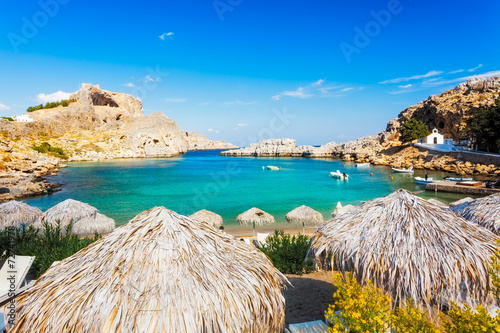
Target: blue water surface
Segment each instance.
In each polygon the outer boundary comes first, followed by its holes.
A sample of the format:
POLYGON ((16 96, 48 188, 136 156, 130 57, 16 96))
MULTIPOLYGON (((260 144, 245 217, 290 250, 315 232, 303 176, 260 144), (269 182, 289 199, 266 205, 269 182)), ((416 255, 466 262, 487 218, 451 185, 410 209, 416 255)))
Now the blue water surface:
POLYGON ((422 187, 414 183, 413 176, 424 176, 428 171, 429 177, 444 178, 445 172, 416 170, 414 175, 393 173, 389 167, 376 166, 360 167, 335 159, 228 157, 218 156, 221 151, 200 151, 173 158, 143 159, 124 159, 99 162, 74 162, 56 176, 50 177, 49 181, 62 184, 61 191, 48 196, 31 198, 23 201, 45 210, 69 198, 85 202, 97 208, 104 214, 115 219, 118 225, 124 224, 141 212, 156 206, 164 206, 187 216, 204 208, 222 215, 225 224, 236 224, 236 216, 252 207, 257 207, 273 215, 278 222, 284 222, 286 213, 301 205, 307 205, 319 211, 328 218, 338 202, 355 205, 390 193, 399 188, 405 188, 426 198, 435 198, 445 202, 454 201, 464 196, 454 194, 425 192, 422 187), (329 172, 337 170, 347 173, 350 177, 348 181, 329 178, 329 172), (282 166, 282 171, 262 170, 267 165, 282 166))

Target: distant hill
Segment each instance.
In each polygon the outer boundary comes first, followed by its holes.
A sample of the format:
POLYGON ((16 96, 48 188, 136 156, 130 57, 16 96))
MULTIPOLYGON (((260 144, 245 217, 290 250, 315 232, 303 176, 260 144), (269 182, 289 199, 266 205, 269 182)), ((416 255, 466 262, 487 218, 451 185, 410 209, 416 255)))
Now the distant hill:
POLYGON ((189 150, 220 149, 230 149, 236 147, 223 141, 210 141, 202 134, 181 131, 175 121, 158 112, 148 115, 144 115, 142 101, 130 95, 102 90, 98 85, 82 84, 81 89, 70 96, 70 100, 75 101, 64 107, 60 106, 55 108, 38 110, 28 113, 34 121, 24 123, 4 121, 0 121, 0 132, 11 138, 23 138, 36 144, 47 141, 53 146, 60 147, 73 160, 82 160, 131 157, 164 157, 173 156, 185 153, 189 150))

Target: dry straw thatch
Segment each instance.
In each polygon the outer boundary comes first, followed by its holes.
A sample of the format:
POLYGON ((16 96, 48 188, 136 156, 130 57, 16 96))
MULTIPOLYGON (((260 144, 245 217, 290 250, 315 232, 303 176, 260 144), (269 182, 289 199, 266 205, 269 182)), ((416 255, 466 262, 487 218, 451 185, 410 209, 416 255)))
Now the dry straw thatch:
POLYGON ((246 225, 250 224, 259 225, 270 224, 275 222, 275 218, 271 215, 257 208, 254 207, 237 216, 237 221, 241 224, 246 225))
POLYGON ((369 279, 378 287, 390 294, 396 307, 405 299, 411 298, 421 307, 435 313, 431 307, 436 304, 447 304, 451 301, 463 302, 473 305, 478 303, 489 304, 491 282, 487 270, 487 264, 494 251, 497 237, 491 232, 455 215, 450 211, 418 197, 405 190, 398 190, 385 197, 375 199, 360 205, 354 210, 344 214, 319 227, 311 245, 311 252, 317 259, 321 260, 331 255, 331 263, 344 272, 352 271, 360 283, 364 283, 369 279))
POLYGON ((189 216, 191 218, 200 221, 205 222, 214 226, 217 227, 221 226, 223 224, 223 220, 221 216, 213 212, 209 211, 205 209, 202 209, 189 216))
POLYGON ((298 207, 287 213, 285 217, 288 222, 293 223, 299 223, 303 225, 315 225, 320 224, 324 222, 323 215, 319 212, 307 206, 303 205, 298 207))
POLYGON ((477 199, 470 202, 464 209, 461 215, 466 219, 490 230, 499 236, 500 232, 500 193, 477 199))
POLYGON ((469 197, 467 197, 450 203, 449 207, 451 211, 458 215, 462 215, 463 210, 471 203, 475 200, 469 197))
POLYGON ((30 206, 25 203, 20 202, 16 201, 11 201, 4 203, 0 204, 0 228, 3 229, 7 227, 19 227, 24 224, 28 225, 33 224, 40 221, 42 214, 43 214, 41 210, 35 207, 30 206))
POLYGON ((59 220, 62 229, 66 228, 68 225, 72 225, 71 229, 73 233, 77 234, 81 237, 92 237, 96 232, 100 234, 107 234, 111 232, 115 229, 115 221, 112 219, 102 214, 94 207, 82 202, 70 199, 68 199, 45 211, 40 221, 33 226, 40 228, 43 228, 44 223, 48 223, 49 225, 56 226, 59 220))
POLYGON ((263 253, 229 235, 220 232, 205 222, 195 221, 162 207, 156 207, 138 215, 127 224, 51 268, 37 280, 36 284, 18 299, 16 306, 16 325, 8 332, 88 332, 176 332, 280 332, 284 327, 285 301, 281 291, 287 280, 271 263, 263 253))

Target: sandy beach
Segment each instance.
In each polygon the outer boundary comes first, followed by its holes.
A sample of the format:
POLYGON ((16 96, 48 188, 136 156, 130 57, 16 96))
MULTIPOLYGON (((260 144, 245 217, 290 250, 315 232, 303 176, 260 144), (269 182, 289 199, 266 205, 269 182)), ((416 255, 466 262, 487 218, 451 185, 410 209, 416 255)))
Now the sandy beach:
POLYGON ((333 303, 333 296, 335 289, 333 282, 333 275, 332 271, 317 271, 312 273, 300 276, 296 275, 286 275, 292 285, 287 288, 284 292, 286 302, 285 319, 286 326, 290 324, 318 320, 325 320, 324 314, 329 305, 333 303))

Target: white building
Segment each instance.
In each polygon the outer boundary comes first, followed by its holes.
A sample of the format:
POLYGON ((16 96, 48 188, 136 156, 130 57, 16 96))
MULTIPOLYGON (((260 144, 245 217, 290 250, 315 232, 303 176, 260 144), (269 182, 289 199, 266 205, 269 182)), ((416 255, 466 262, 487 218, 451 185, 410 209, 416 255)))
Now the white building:
POLYGON ((13 117, 15 121, 20 122, 32 122, 33 120, 30 116, 29 114, 24 114, 22 115, 13 117))
POLYGON ((424 138, 418 139, 416 146, 417 145, 429 149, 448 152, 451 151, 459 151, 453 144, 453 139, 444 139, 444 136, 438 132, 438 131, 435 127, 430 135, 424 138))
POLYGON ((429 144, 444 144, 444 136, 441 134, 439 134, 437 129, 435 128, 434 128, 431 134, 424 138, 418 139, 418 143, 429 144))

